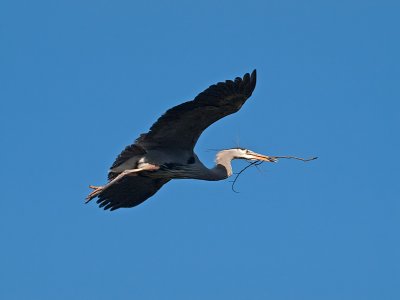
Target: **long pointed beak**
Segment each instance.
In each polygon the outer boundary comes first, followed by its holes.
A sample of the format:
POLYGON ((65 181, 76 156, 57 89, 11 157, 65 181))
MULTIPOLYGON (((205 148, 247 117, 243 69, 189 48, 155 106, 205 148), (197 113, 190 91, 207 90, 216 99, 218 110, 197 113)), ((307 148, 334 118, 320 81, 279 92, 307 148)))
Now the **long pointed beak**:
POLYGON ((263 161, 272 162, 276 162, 277 160, 277 159, 273 157, 260 154, 253 152, 249 155, 251 155, 253 159, 263 161))

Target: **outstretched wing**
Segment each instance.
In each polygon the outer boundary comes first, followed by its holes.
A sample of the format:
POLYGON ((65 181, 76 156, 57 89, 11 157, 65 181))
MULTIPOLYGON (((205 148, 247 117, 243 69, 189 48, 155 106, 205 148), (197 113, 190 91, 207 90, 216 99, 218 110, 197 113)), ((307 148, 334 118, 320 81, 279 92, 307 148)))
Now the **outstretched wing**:
POLYGON ((101 208, 103 206, 105 210, 109 209, 112 211, 116 209, 124 207, 124 208, 133 207, 140 204, 156 193, 163 185, 167 183, 170 179, 155 179, 139 176, 128 176, 123 178, 99 194, 97 202, 101 208))
POLYGON ((246 73, 242 78, 238 77, 233 81, 230 80, 213 85, 198 95, 194 100, 183 103, 170 109, 153 124, 148 133, 142 135, 136 140, 136 144, 138 144, 147 150, 159 148, 175 148, 192 150, 201 134, 206 128, 218 120, 226 116, 237 112, 251 95, 256 85, 256 69, 250 74, 246 73))

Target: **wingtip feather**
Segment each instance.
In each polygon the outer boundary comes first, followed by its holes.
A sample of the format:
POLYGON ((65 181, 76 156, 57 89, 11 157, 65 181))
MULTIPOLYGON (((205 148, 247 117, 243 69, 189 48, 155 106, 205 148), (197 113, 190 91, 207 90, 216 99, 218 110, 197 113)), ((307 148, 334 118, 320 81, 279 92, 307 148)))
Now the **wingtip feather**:
POLYGON ((251 74, 250 76, 251 80, 251 82, 255 82, 253 83, 255 84, 257 77, 257 71, 258 70, 254 69, 251 74))

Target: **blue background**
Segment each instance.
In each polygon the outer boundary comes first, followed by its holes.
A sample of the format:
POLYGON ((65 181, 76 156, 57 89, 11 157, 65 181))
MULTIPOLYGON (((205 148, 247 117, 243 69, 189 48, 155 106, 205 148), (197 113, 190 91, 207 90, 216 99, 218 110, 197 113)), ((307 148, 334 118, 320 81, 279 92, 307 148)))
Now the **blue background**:
MULTIPOLYGON (((399 101, 400 5, 398 1, 204 1, 2 1, 0 5, 1 63, 0 73, 1 195, 0 226, 0 299, 400 299, 400 211, 399 198, 400 108, 399 101), (93 204, 83 205, 89 184, 104 184, 107 171, 117 154, 143 132, 168 108, 192 98, 211 84, 240 76, 254 68, 258 69, 258 85, 253 95, 240 112, 222 120, 206 130, 195 149, 206 165, 212 166, 215 150, 239 145, 264 154, 309 156, 318 155, 320 160, 309 163, 282 160, 277 164, 262 164, 260 172, 253 168, 242 175, 236 187, 240 194, 232 193, 230 181, 210 182, 187 180, 171 182, 145 203, 133 209, 105 212, 93 204)), ((233 165, 236 172, 246 165, 237 160, 233 165)))

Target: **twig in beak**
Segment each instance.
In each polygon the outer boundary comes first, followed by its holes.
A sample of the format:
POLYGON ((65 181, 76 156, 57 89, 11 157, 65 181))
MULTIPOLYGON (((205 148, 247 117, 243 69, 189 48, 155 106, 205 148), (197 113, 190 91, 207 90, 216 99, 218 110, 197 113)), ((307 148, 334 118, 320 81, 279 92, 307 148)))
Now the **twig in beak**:
POLYGON ((309 158, 308 159, 292 156, 270 156, 273 158, 278 159, 282 158, 287 159, 293 159, 300 160, 306 162, 314 160, 318 158, 319 157, 315 157, 309 158))
MULTIPOLYGON (((253 166, 255 166, 258 170, 258 166, 262 164, 264 162, 262 161, 257 160, 250 163, 240 171, 237 173, 234 174, 236 175, 235 177, 231 182, 233 183, 232 184, 231 188, 233 192, 238 193, 240 192, 236 191, 234 187, 240 175, 247 169, 253 166)), ((319 157, 314 157, 306 159, 304 158, 292 156, 269 156, 269 157, 277 160, 282 158, 285 159, 294 159, 306 162, 314 160, 318 158, 319 157)))
POLYGON ((234 189, 235 184, 240 175, 247 169, 252 166, 256 166, 258 170, 258 166, 262 164, 264 162, 262 161, 254 161, 250 163, 240 171, 237 173, 234 174, 236 175, 234 179, 234 180, 230 181, 232 182, 232 184, 231 188, 233 192, 238 193, 240 193, 234 189))

